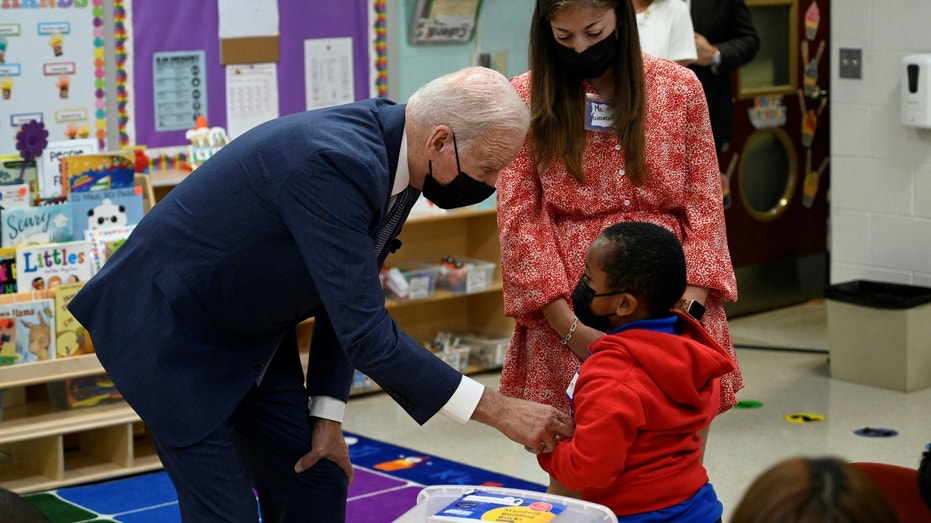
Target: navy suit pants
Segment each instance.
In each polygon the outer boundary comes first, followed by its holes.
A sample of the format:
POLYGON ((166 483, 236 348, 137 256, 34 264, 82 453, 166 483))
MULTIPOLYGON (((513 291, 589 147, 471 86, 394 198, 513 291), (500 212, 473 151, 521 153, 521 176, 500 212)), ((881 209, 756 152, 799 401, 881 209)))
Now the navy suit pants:
POLYGON ((190 446, 181 448, 162 445, 156 433, 151 434, 160 458, 178 494, 182 520, 186 522, 257 522, 260 510, 263 523, 309 522, 344 522, 348 483, 347 478, 335 463, 325 460, 301 474, 294 473, 293 468, 298 459, 309 451, 313 424, 308 411, 303 372, 294 338, 286 337, 270 363, 260 386, 253 388, 226 422, 204 439, 190 446))

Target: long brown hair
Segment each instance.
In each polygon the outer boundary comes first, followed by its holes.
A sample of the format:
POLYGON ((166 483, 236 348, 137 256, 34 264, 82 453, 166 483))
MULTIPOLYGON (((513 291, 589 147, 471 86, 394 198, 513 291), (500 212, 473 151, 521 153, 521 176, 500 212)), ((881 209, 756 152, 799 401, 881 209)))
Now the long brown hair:
POLYGON ((831 457, 815 458, 796 457, 778 463, 757 477, 747 490, 732 515, 730 523, 898 523, 899 519, 892 505, 877 485, 864 473, 840 459, 831 457))
POLYGON ((645 157, 645 133, 646 99, 643 63, 635 12, 629 0, 537 0, 530 35, 529 60, 531 75, 531 122, 529 141, 537 166, 556 160, 563 161, 570 175, 584 184, 582 159, 585 141, 584 116, 584 91, 581 79, 563 70, 557 60, 557 42, 553 36, 550 21, 561 9, 590 4, 593 8, 614 10, 617 21, 616 34, 618 49, 613 65, 614 97, 607 101, 612 108, 616 135, 624 153, 627 177, 637 186, 642 186, 647 177, 645 157))

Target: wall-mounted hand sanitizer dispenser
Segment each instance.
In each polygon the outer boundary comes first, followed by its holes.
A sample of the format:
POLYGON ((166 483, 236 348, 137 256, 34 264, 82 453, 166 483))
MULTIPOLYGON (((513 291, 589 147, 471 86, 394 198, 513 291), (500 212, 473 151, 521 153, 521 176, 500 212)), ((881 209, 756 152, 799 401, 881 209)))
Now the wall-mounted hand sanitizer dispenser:
POLYGON ((909 126, 931 128, 931 54, 911 54, 904 57, 902 63, 901 93, 902 123, 909 126))

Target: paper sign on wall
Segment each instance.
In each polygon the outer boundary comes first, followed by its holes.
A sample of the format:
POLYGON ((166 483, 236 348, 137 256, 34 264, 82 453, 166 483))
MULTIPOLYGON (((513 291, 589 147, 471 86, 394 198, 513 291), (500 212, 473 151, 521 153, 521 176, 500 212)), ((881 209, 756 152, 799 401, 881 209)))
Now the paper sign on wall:
POLYGON ((354 101, 354 69, 352 49, 352 38, 313 39, 304 41, 305 63, 305 84, 306 106, 307 110, 338 105, 354 101))

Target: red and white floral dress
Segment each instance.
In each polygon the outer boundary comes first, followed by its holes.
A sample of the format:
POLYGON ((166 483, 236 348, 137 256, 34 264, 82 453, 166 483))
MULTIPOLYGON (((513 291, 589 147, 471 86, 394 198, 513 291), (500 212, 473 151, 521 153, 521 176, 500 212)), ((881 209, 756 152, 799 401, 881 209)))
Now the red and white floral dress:
MULTIPOLYGON (((722 301, 737 301, 736 282, 727 244, 719 172, 706 102, 701 85, 690 69, 644 54, 648 106, 646 128, 646 160, 650 175, 643 188, 632 185, 625 175, 625 158, 615 134, 587 131, 583 163, 586 182, 582 185, 569 175, 561 162, 553 162, 545 172, 536 173, 526 147, 512 164, 501 173, 497 182, 498 223, 501 246, 505 313, 515 319, 515 328, 503 367, 499 390, 504 394, 551 405, 569 412, 565 390, 581 362, 559 341, 564 333, 556 333, 542 316, 541 307, 561 296, 571 304, 571 293, 583 273, 586 249, 603 228, 622 221, 645 221, 663 226, 675 233, 683 244, 687 265, 687 284, 711 289, 702 323, 716 341, 737 361, 722 301)), ((722 378, 720 413, 736 405, 736 392, 744 387, 739 368, 722 378)), ((513 78, 512 83, 529 106, 530 72, 513 78)), ((586 92, 597 94, 586 82, 586 92)))

